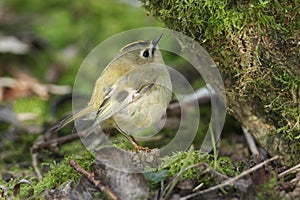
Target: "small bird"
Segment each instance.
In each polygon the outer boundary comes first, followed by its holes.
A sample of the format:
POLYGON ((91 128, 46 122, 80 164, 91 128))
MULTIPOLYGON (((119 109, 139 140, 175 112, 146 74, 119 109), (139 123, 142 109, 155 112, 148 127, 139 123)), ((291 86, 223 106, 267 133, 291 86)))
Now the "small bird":
POLYGON ((52 129, 56 131, 62 128, 76 119, 87 120, 94 120, 93 124, 90 128, 96 125, 100 125, 102 129, 111 128, 115 128, 132 143, 136 150, 146 150, 149 148, 140 146, 132 135, 134 132, 142 130, 154 125, 160 121, 165 114, 167 108, 172 97, 170 76, 158 46, 158 43, 163 35, 161 33, 156 39, 147 41, 138 41, 128 44, 121 49, 118 54, 106 67, 96 81, 91 98, 86 107, 74 114, 69 116, 55 125, 52 129))

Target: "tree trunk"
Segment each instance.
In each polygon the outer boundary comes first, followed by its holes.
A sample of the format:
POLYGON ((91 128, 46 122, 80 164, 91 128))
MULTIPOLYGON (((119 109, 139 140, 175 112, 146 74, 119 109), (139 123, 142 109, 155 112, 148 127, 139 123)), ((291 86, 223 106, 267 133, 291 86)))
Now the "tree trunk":
POLYGON ((281 155, 283 164, 292 165, 300 162, 300 44, 299 40, 300 22, 300 0, 295 0, 282 3, 278 1, 265 1, 245 0, 241 1, 219 0, 214 1, 204 0, 186 0, 182 1, 168 0, 156 0, 150 1, 142 0, 146 9, 153 15, 165 23, 168 28, 182 32, 198 41, 211 55, 223 76, 228 103, 228 111, 240 121, 254 136, 259 143, 272 155, 281 155))

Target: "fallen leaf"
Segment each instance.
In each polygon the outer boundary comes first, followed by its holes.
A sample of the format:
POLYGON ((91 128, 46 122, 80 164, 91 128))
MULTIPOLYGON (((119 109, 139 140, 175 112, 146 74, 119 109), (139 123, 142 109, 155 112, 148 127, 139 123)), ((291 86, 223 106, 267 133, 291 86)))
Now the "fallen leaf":
MULTIPOLYGON (((14 186, 13 191, 14 196, 18 196, 16 195, 20 194, 20 190, 21 184, 27 184, 31 186, 33 185, 31 183, 31 182, 25 179, 22 179, 14 186)), ((34 193, 33 189, 34 190, 32 186, 32 189, 31 193, 33 194, 34 193)))

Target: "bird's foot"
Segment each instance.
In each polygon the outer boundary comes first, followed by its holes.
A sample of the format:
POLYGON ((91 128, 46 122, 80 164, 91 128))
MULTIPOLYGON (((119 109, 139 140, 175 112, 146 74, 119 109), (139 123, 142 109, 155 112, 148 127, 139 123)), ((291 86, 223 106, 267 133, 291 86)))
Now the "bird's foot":
POLYGON ((152 150, 147 147, 140 146, 136 144, 135 146, 134 144, 134 148, 136 152, 140 152, 141 151, 145 152, 149 152, 152 150))

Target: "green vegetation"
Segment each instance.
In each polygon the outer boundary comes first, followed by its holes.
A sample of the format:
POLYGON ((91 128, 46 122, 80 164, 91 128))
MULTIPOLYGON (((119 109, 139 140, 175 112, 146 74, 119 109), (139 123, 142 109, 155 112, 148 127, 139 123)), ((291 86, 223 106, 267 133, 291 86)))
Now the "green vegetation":
POLYGON ((76 73, 81 63, 87 54, 99 43, 114 34, 130 29, 139 27, 161 25, 157 21, 150 17, 146 16, 146 12, 142 9, 131 7, 122 3, 117 3, 113 1, 97 1, 93 0, 85 1, 53 1, 41 2, 34 0, 27 1, 25 5, 23 1, 17 0, 5 0, 2 4, 9 9, 20 14, 21 19, 17 18, 15 24, 2 25, 3 28, 18 35, 29 34, 41 40, 40 43, 46 48, 43 52, 35 51, 33 55, 29 55, 28 62, 24 63, 24 67, 35 70, 30 70, 38 77, 45 80, 47 79, 47 71, 51 65, 57 65, 64 72, 59 78, 58 83, 73 85, 76 73), (73 48, 75 55, 67 59, 65 55, 68 48, 73 48))
MULTIPOLYGON (((29 175, 23 177, 10 179, 9 181, 5 181, 1 179, 0 180, 2 184, 5 182, 5 187, 9 190, 8 195, 12 196, 13 189, 18 182, 22 179, 28 180, 32 185, 26 184, 20 184, 20 194, 17 195, 16 199, 22 199, 28 197, 32 198, 37 199, 41 198, 41 193, 46 190, 52 189, 58 187, 63 184, 66 183, 76 184, 79 180, 81 176, 78 172, 73 169, 69 164, 70 160, 74 160, 82 167, 87 170, 91 170, 91 165, 94 161, 93 155, 89 152, 82 148, 76 150, 81 150, 82 152, 68 156, 63 160, 59 163, 54 162, 50 163, 43 163, 43 165, 50 168, 46 176, 42 180, 38 180, 38 178, 33 175, 32 169, 25 172, 29 175)), ((22 169, 16 166, 9 170, 14 173, 14 175, 20 173, 24 173, 24 169, 22 169)))
POLYGON ((274 190, 275 187, 278 186, 279 182, 276 178, 271 178, 268 182, 262 185, 260 191, 257 195, 256 198, 257 200, 274 199, 278 199, 279 195, 280 195, 278 191, 274 190))
POLYGON ((162 180, 171 179, 176 179, 175 183, 180 180, 190 180, 199 181, 208 187, 214 183, 213 176, 208 172, 207 168, 210 168, 220 173, 230 176, 234 176, 236 172, 235 167, 230 158, 226 157, 219 157, 216 162, 214 156, 210 154, 194 149, 192 145, 191 148, 187 151, 174 152, 171 156, 167 156, 162 158, 162 162, 156 170, 148 172, 144 174, 147 179, 150 183, 152 188, 155 189, 159 188, 159 185, 162 180))
MULTIPOLYGON (((143 3, 148 2, 146 8, 151 11, 149 17, 143 9, 108 0, 69 1, 63 0, 46 1, 30 0, 25 3, 20 0, 5 0, 1 3, 10 14, 16 16, 10 23, 0 24, 1 31, 8 35, 14 35, 21 38, 26 34, 40 42, 41 48, 34 48, 26 55, 0 54, 0 60, 1 66, 0 70, 1 76, 13 76, 14 71, 24 71, 36 78, 42 83, 64 84, 73 85, 77 71, 86 55, 100 42, 112 35, 128 29, 147 26, 164 26, 150 16, 155 15, 169 27, 189 35, 204 45, 213 56, 221 71, 230 77, 232 88, 228 88, 227 94, 230 100, 235 97, 231 94, 239 93, 243 101, 250 105, 253 98, 257 103, 251 106, 258 106, 261 113, 269 116, 268 120, 276 123, 276 129, 267 134, 272 135, 281 134, 289 140, 295 142, 289 147, 298 152, 300 142, 299 127, 299 98, 300 82, 293 70, 286 72, 286 66, 293 66, 294 59, 300 54, 299 45, 294 45, 299 39, 300 12, 299 1, 279 3, 278 1, 262 0, 239 1, 179 0, 150 1, 142 0, 143 3), (291 42, 290 46, 284 51, 279 51, 285 44, 291 42), (53 69, 58 75, 54 78, 49 78, 52 72, 53 69), (271 88, 272 92, 266 94, 266 88, 271 88)), ((81 176, 78 172, 71 168, 69 163, 72 158, 82 167, 87 170, 91 170, 91 165, 94 161, 94 156, 83 147, 80 141, 75 141, 59 147, 52 152, 41 150, 39 160, 40 168, 44 176, 43 180, 38 180, 31 166, 30 148, 39 135, 44 134, 45 130, 36 133, 30 134, 21 127, 16 128, 10 124, 2 123, 0 129, 0 136, 6 140, 0 145, 0 170, 10 175, 8 179, 0 178, 0 185, 9 189, 9 196, 12 197, 13 187, 22 179, 29 180, 33 185, 21 184, 21 192, 16 198, 22 199, 27 197, 40 198, 41 193, 45 190, 56 188, 67 182, 76 184, 81 176), (14 130, 16 138, 5 138, 14 130)), ((192 179, 203 182, 206 187, 214 184, 212 174, 203 172, 206 166, 193 167, 183 172, 187 167, 200 163, 206 163, 215 171, 231 176, 241 172, 229 158, 203 153, 192 148, 186 152, 176 152, 170 156, 165 157, 158 170, 144 174, 155 190, 159 184, 163 180, 168 181, 182 171, 180 179, 192 179)), ((52 96, 46 100, 34 95, 29 95, 24 98, 18 98, 4 104, 11 103, 14 113, 18 114, 25 113, 32 113, 34 118, 21 122, 28 127, 47 128, 49 123, 54 124, 58 119, 50 114, 49 109, 52 96)), ((201 122, 194 142, 197 149, 207 128, 210 112, 208 107, 203 107, 201 111, 201 122)), ((149 145, 141 142, 144 146, 152 147, 162 146, 170 140, 172 133, 168 130, 163 130, 156 141, 149 145)), ((113 139, 116 146, 127 149, 133 146, 129 142, 119 135, 113 139)), ((167 53, 167 58, 179 65, 178 69, 186 70, 185 61, 167 53)), ((277 183, 272 179, 264 186, 267 196, 277 183)), ((55 116, 64 116, 66 110, 60 106, 55 116)), ((197 80, 191 84, 196 88, 203 85, 203 80, 197 80)), ((66 127, 60 134, 65 133, 70 134, 71 130, 66 127)))
POLYGON ((94 157, 90 152, 86 151, 85 150, 83 155, 82 152, 79 156, 75 154, 67 157, 60 163, 59 164, 55 163, 56 162, 50 164, 50 169, 47 174, 48 175, 43 178, 43 180, 39 182, 34 186, 35 190, 35 195, 37 195, 41 192, 47 189, 55 188, 66 182, 70 182, 70 181, 75 184, 79 181, 81 175, 70 166, 70 160, 75 160, 80 166, 86 170, 91 170, 91 165, 94 161, 94 157))
MULTIPOLYGON (((293 1, 263 0, 238 1, 222 0, 215 1, 203 0, 193 0, 175 1, 171 0, 157 1, 150 1, 142 0, 146 9, 172 29, 180 31, 192 37, 205 47, 218 65, 220 71, 224 74, 226 90, 231 109, 239 116, 255 115, 259 119, 263 119, 260 124, 267 124, 260 133, 266 136, 257 138, 262 144, 268 146, 267 150, 275 154, 279 153, 283 155, 298 155, 300 151, 299 147, 300 141, 300 123, 299 92, 300 88, 299 75, 299 57, 300 47, 298 43, 300 36, 300 0, 293 1), (284 146, 270 146, 274 143, 270 140, 275 134, 280 138, 285 138, 284 146), (291 151, 284 147, 292 144, 291 151), (245 109, 245 104, 250 107, 245 109)), ((286 158, 286 162, 290 164, 295 163, 300 160, 286 158)))
MULTIPOLYGON (((3 18, 0 24, 1 34, 16 36, 29 42, 34 41, 40 47, 34 47, 25 55, 16 55, 9 53, 1 53, 0 58, 1 67, 0 72, 1 76, 7 76, 14 77, 15 72, 27 73, 42 84, 48 83, 73 85, 78 68, 84 59, 92 49, 102 41, 115 34, 129 29, 147 26, 156 26, 161 24, 153 18, 147 15, 145 10, 122 3, 108 0, 104 1, 91 0, 87 1, 44 1, 30 0, 25 3, 20 0, 3 0, 1 4, 1 10, 7 18, 3 18), (51 78, 53 71, 57 77, 51 78)), ((63 102, 63 106, 59 105, 53 117, 50 112, 50 104, 54 102, 56 97, 51 94, 45 99, 35 95, 29 94, 23 98, 16 98, 11 101, 4 102, 5 106, 9 104, 16 115, 30 113, 31 117, 22 122, 29 130, 23 130, 23 127, 16 128, 8 122, 1 123, 0 170, 12 175, 10 180, 0 180, 0 185, 9 189, 9 194, 12 198, 13 187, 20 180, 25 178, 32 182, 36 199, 40 192, 47 189, 54 188, 67 181, 72 181, 76 184, 81 175, 70 167, 69 160, 74 159, 83 167, 88 170, 94 159, 85 149, 79 141, 74 142, 61 146, 57 152, 40 151, 40 168, 45 177, 39 182, 31 167, 31 159, 30 148, 38 137, 44 133, 49 125, 59 120, 56 116, 64 116, 66 111, 65 106, 71 108, 71 101, 63 102), (38 132, 31 133, 31 128, 37 128, 38 132), (12 135, 16 138, 7 137, 12 135), (63 155, 67 158, 62 159, 63 155)), ((21 193, 17 198, 21 199, 29 194, 32 187, 26 184, 21 184, 21 193)), ((71 129, 67 128, 60 133, 71 134, 71 129)))
MULTIPOLYGON (((270 27, 274 29, 280 29, 280 23, 284 22, 285 17, 278 18, 282 12, 290 12, 283 10, 283 6, 277 1, 273 2, 268 0, 264 1, 256 1, 254 0, 246 3, 238 1, 234 2, 230 0, 220 1, 195 0, 175 1, 170 0, 160 1, 153 1, 146 4, 146 0, 141 0, 145 4, 145 8, 152 12, 153 15, 156 16, 168 26, 166 27, 171 27, 176 30, 184 32, 202 43, 209 39, 212 42, 218 42, 218 36, 224 35, 231 36, 238 34, 250 23, 256 22, 255 25, 260 30, 266 27, 270 27)), ((299 27, 299 22, 294 21, 291 28, 299 27)), ((290 10, 294 12, 297 8, 289 6, 290 10)), ((286 2, 286 6, 290 3, 286 2)))
POLYGON ((29 97, 31 98, 27 98, 17 99, 13 104, 14 108, 14 112, 18 114, 23 113, 31 113, 33 118, 34 119, 28 120, 26 120, 26 123, 30 123, 36 125, 41 125, 46 121, 50 119, 50 114, 49 116, 47 107, 49 106, 47 101, 40 99, 42 98, 32 97, 33 98, 29 97))
MULTIPOLYGON (((200 163, 206 163, 210 165, 213 169, 215 162, 213 156, 213 155, 202 152, 199 150, 194 150, 192 146, 189 151, 181 152, 176 152, 169 156, 164 157, 162 163, 158 169, 158 171, 162 171, 164 170, 168 171, 168 175, 169 177, 173 177, 177 175, 178 173, 192 165, 200 163)), ((217 163, 214 169, 220 172, 230 176, 234 175, 234 168, 233 163, 229 160, 231 159, 224 157, 222 157, 217 160, 217 163)), ((198 169, 202 167, 204 167, 200 165, 199 167, 195 167, 188 170, 181 174, 181 178, 192 179, 192 178, 197 179, 202 173, 202 171, 198 169)))

